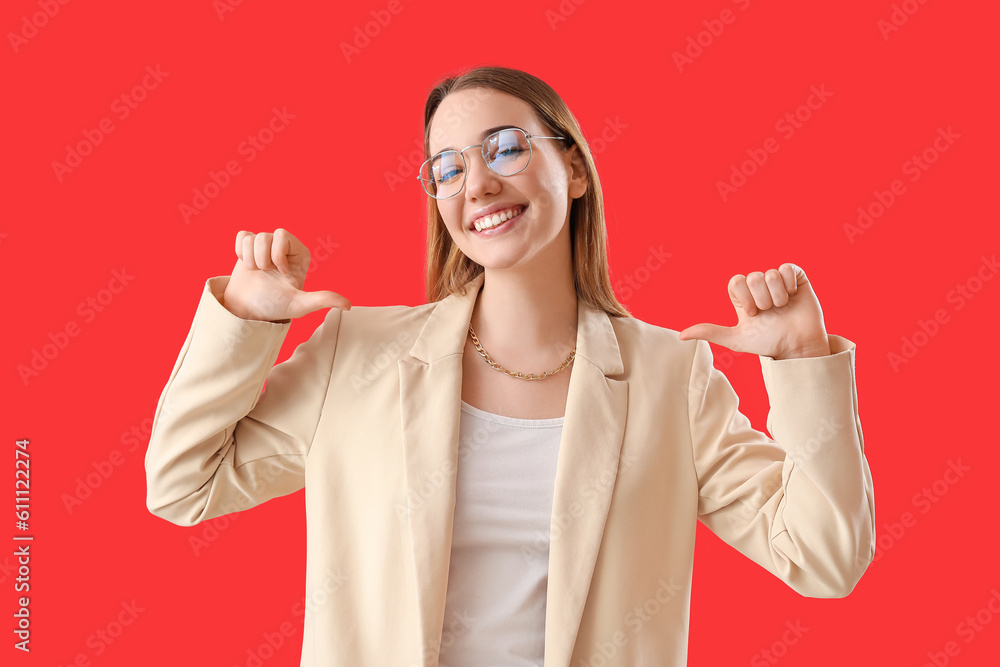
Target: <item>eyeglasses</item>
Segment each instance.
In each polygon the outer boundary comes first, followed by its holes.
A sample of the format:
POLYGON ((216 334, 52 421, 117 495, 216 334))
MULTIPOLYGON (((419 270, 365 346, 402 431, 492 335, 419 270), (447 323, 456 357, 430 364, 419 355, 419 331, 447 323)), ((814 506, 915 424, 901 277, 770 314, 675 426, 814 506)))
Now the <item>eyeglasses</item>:
MULTIPOLYGON (((512 127, 499 130, 487 136, 481 144, 481 152, 486 165, 493 171, 502 176, 512 176, 524 170, 530 161, 532 150, 530 139, 566 139, 562 137, 554 137, 531 135, 519 128, 512 127)), ((446 150, 425 161, 422 165, 417 176, 428 195, 436 199, 446 199, 459 193, 464 185, 467 172, 467 164, 463 153, 477 145, 473 144, 459 151, 446 150)))

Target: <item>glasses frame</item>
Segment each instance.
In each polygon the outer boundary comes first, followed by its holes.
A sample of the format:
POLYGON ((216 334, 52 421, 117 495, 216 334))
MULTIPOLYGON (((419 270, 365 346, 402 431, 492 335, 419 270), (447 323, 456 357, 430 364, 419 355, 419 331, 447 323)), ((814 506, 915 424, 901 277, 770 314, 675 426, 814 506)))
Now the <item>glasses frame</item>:
POLYGON ((500 176, 506 177, 515 175, 524 171, 530 162, 533 152, 532 139, 554 139, 563 140, 567 138, 560 136, 544 136, 531 134, 519 127, 511 126, 496 131, 486 136, 481 144, 472 144, 459 151, 455 150, 448 150, 442 151, 421 163, 416 177, 421 183, 422 188, 427 195, 438 200, 446 199, 456 196, 463 190, 468 174, 468 163, 465 158, 464 152, 479 145, 484 162, 489 169, 500 176), (511 174, 502 174, 494 169, 486 159, 486 143, 494 136, 508 130, 516 130, 525 135, 529 150, 528 158, 522 168, 511 174), (429 180, 421 178, 421 174, 425 165, 435 159, 448 153, 457 153, 461 158, 463 166, 462 182, 458 189, 451 195, 441 197, 434 195, 427 191, 426 184, 429 180))

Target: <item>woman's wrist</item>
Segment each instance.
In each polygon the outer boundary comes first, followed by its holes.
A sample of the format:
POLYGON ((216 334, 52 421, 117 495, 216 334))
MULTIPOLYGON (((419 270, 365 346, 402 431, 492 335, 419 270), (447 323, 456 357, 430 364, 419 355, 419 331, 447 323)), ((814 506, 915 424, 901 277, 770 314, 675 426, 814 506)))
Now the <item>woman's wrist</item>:
POLYGON ((774 357, 775 360, 827 356, 833 354, 829 342, 828 336, 824 335, 823 339, 799 348, 794 349, 779 357, 774 357))

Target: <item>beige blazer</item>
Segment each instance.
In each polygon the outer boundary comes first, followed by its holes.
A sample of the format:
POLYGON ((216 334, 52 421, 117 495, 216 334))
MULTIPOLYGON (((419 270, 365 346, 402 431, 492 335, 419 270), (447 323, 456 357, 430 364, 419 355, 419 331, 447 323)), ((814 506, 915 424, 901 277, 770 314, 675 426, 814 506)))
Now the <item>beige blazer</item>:
MULTIPOLYGON (((306 609, 301 665, 306 666, 432 666, 474 619, 445 616, 458 451, 463 349, 481 275, 468 293, 417 306, 335 308, 286 362, 274 365, 289 324, 241 320, 218 301, 230 277, 208 278, 187 338, 158 403, 145 462, 150 512, 184 527, 305 488, 307 523, 306 609)), ((697 520, 803 596, 840 597, 850 593, 872 559, 875 545, 873 487, 857 410, 854 342, 830 334, 831 356, 760 361, 770 406, 766 427, 775 439, 751 428, 726 377, 714 367, 708 342, 679 340, 677 332, 637 320, 612 318, 579 302, 577 354, 572 366, 557 467, 550 533, 525 549, 549 549, 545 626, 545 666, 685 665, 692 566, 697 520)))

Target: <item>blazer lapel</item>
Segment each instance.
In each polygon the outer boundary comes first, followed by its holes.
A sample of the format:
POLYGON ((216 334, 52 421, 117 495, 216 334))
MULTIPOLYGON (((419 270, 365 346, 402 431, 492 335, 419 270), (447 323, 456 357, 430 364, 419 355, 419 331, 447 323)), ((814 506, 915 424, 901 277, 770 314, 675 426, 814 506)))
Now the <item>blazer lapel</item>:
MULTIPOLYGON (((555 480, 550 540, 545 629, 545 665, 568 667, 586 603, 617 474, 627 411, 628 382, 608 377, 625 372, 620 351, 609 315, 578 301, 577 355, 572 366, 555 480)), ((479 274, 464 296, 453 294, 437 303, 409 352, 413 360, 398 360, 407 507, 417 588, 424 666, 436 665, 443 626, 454 515, 461 399, 462 362, 469 321, 485 275, 479 274)))

